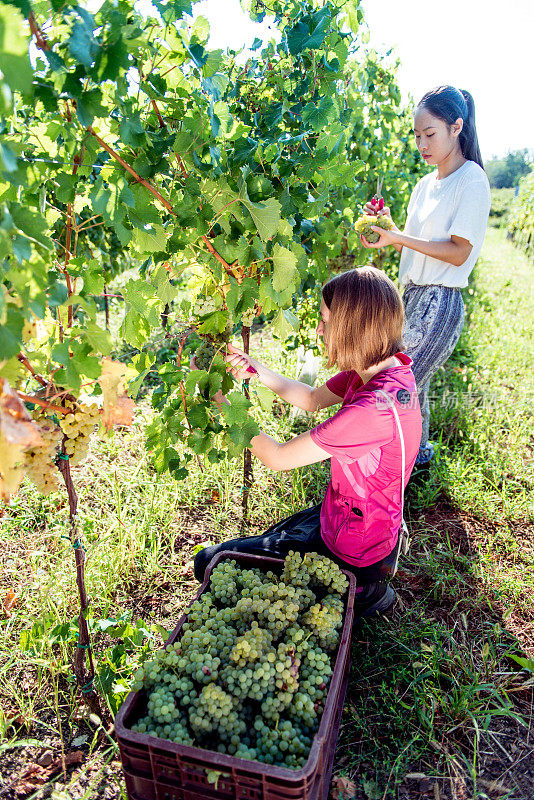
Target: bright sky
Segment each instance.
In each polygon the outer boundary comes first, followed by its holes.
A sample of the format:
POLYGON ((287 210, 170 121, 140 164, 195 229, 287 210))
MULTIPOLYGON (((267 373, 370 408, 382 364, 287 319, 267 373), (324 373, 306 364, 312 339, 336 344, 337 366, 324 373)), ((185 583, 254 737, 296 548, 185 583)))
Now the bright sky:
MULTIPOLYGON (((399 83, 405 101, 409 102, 410 96, 416 101, 429 89, 439 84, 448 83, 470 91, 475 101, 477 127, 483 159, 504 155, 510 150, 529 148, 534 153, 534 103, 533 96, 534 0, 507 0, 506 5, 500 0, 443 0, 439 3, 427 4, 414 0, 362 0, 365 17, 370 29, 370 44, 383 54, 392 47, 401 61, 399 83)), ((209 19, 211 31, 209 46, 213 48, 231 47, 237 49, 251 44, 256 35, 262 38, 270 33, 266 25, 253 24, 241 10, 238 0, 203 0, 194 6, 195 16, 201 14, 209 19)))

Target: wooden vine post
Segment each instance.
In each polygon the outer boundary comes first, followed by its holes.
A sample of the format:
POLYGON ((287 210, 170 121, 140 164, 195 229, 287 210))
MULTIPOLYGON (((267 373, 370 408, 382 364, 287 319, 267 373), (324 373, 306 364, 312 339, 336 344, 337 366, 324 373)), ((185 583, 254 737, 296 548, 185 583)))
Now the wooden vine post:
POLYGON ((76 578, 80 602, 80 613, 78 617, 78 640, 73 665, 74 673, 84 700, 88 708, 101 719, 105 719, 101 706, 99 697, 94 685, 95 672, 89 631, 86 616, 90 604, 87 596, 85 584, 85 551, 77 528, 77 511, 78 499, 72 479, 69 458, 65 451, 65 442, 67 437, 64 437, 60 453, 56 462, 65 484, 67 490, 69 506, 70 540, 75 553, 76 578))
MULTIPOLYGON (((253 472, 251 451, 247 447, 243 454, 243 485, 242 504, 243 512, 242 525, 246 522, 248 511, 248 500, 250 491, 253 481, 253 472)), ((243 348, 245 353, 249 355, 250 337, 250 327, 242 326, 242 332, 243 348)), ((249 389, 250 379, 245 379, 244 384, 244 394, 248 401, 250 398, 250 391, 249 389)))

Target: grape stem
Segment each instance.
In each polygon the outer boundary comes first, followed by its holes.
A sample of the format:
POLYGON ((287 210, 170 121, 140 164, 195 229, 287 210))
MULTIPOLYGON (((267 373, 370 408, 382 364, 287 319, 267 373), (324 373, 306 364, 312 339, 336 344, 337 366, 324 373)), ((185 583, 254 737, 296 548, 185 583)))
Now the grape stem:
POLYGON ((55 413, 65 414, 69 413, 70 409, 53 404, 47 401, 32 395, 28 395, 17 390, 18 397, 25 402, 29 402, 39 406, 44 409, 52 411, 55 413))
POLYGON ((44 387, 48 387, 49 383, 44 377, 37 373, 35 371, 30 363, 28 359, 23 353, 19 353, 17 358, 36 380, 44 387))

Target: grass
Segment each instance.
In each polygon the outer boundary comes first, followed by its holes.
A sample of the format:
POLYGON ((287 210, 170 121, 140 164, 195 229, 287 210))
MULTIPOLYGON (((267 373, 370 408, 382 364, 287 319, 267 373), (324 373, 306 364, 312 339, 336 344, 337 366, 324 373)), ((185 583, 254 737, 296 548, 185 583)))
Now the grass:
MULTIPOLYGON (((533 442, 531 412, 534 383, 532 374, 534 301, 526 291, 533 266, 497 229, 490 229, 466 302, 469 316, 458 348, 433 382, 432 437, 439 444, 429 483, 407 496, 412 548, 395 581, 400 601, 391 618, 359 627, 353 638, 351 677, 336 756, 336 774, 347 779, 356 800, 396 798, 531 798, 534 766, 530 735, 533 698, 530 678, 511 657, 534 657, 533 617, 533 442)), ((144 427, 150 415, 149 401, 142 401, 133 427, 94 444, 89 459, 75 470, 81 527, 87 547, 87 586, 91 604, 90 616, 101 683, 106 689, 111 711, 124 695, 134 666, 149 649, 159 646, 196 589, 191 561, 195 546, 241 534, 241 466, 232 461, 194 472, 179 485, 167 476, 157 476, 144 449, 144 427)), ((43 499, 26 483, 10 508, 3 512, 0 540, 1 598, 16 597, 0 627, 0 774, 4 783, 2 798, 14 798, 11 782, 48 749, 55 755, 83 751, 83 765, 35 784, 33 794, 49 795, 54 785, 74 798, 124 797, 116 745, 81 706, 70 679, 77 604, 72 549, 66 540, 67 508, 63 493, 43 499)), ((328 478, 323 464, 286 474, 271 474, 257 463, 246 532, 259 533, 276 520, 320 499, 328 478)), ((293 373, 295 354, 283 355, 264 331, 253 337, 252 347, 281 372, 293 373)), ((287 412, 282 403, 273 415, 257 410, 262 426, 275 437, 292 435, 287 412)))

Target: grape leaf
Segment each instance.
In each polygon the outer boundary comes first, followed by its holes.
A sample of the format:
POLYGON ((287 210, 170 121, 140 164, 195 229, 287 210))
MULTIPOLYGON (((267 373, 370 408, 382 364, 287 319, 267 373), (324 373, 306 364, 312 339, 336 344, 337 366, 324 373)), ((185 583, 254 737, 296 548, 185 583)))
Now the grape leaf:
POLYGON ((313 26, 313 32, 310 34, 310 26, 302 20, 295 25, 287 32, 287 41, 289 52, 293 55, 297 55, 305 49, 317 49, 321 47, 327 34, 330 21, 330 11, 327 5, 325 7, 304 18, 313 26))
POLYGON ((110 354, 113 346, 110 333, 96 324, 95 322, 87 322, 85 329, 86 338, 91 345, 95 353, 107 356, 110 354))
POLYGON ((273 330, 283 342, 292 332, 299 330, 299 320, 291 310, 287 309, 280 309, 273 320, 272 326, 273 330))
POLYGON ((0 4, 0 69, 3 74, 3 79, 12 90, 18 90, 26 94, 31 92, 33 76, 33 71, 28 56, 29 38, 23 33, 25 26, 25 21, 21 14, 14 8, 0 4))
POLYGON ((268 240, 276 234, 280 222, 281 204, 274 198, 270 198, 263 202, 257 203, 252 203, 248 198, 241 200, 251 215, 260 237, 264 241, 268 240))
POLYGON ((328 97, 322 97, 318 104, 312 103, 308 103, 304 108, 302 112, 302 117, 303 121, 311 126, 314 131, 318 132, 325 128, 331 120, 335 118, 337 111, 333 100, 328 97))
POLYGON ((232 425, 224 437, 224 441, 230 457, 237 457, 244 449, 250 445, 252 439, 259 434, 260 430, 256 421, 248 417, 238 424, 232 425))
POLYGON ((268 412, 272 412, 273 402, 276 396, 273 392, 266 387, 261 384, 256 384, 253 390, 254 394, 258 397, 258 400, 262 408, 263 409, 268 412))
POLYGON ((133 233, 133 242, 139 253, 145 255, 161 251, 165 251, 166 247, 167 238, 165 230, 162 225, 153 225, 147 230, 136 228, 133 233))
POLYGON ((298 273, 297 268, 297 257, 289 250, 277 243, 275 243, 273 251, 273 261, 274 265, 273 272, 273 287, 278 292, 285 291, 293 282, 295 277, 298 273))
POLYGON ((98 381, 102 390, 103 396, 103 421, 107 430, 111 429, 115 416, 120 412, 116 411, 119 407, 124 408, 124 401, 119 398, 124 397, 127 381, 131 378, 135 377, 136 374, 134 369, 122 363, 108 358, 101 360, 102 371, 98 381))
POLYGON ((222 412, 223 416, 229 425, 239 424, 247 418, 247 409, 251 407, 251 402, 242 394, 239 392, 233 392, 226 396, 228 403, 222 405, 222 412))
POLYGON ((71 35, 68 42, 71 55, 74 59, 82 64, 87 68, 90 68, 98 52, 99 44, 93 35, 92 25, 90 24, 91 16, 86 12, 88 19, 78 20, 74 23, 71 35))

